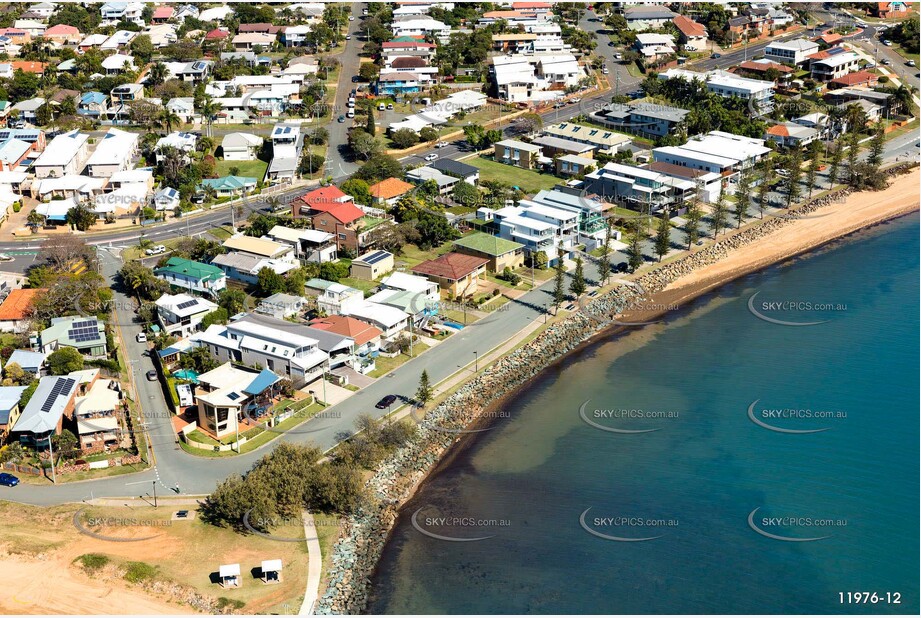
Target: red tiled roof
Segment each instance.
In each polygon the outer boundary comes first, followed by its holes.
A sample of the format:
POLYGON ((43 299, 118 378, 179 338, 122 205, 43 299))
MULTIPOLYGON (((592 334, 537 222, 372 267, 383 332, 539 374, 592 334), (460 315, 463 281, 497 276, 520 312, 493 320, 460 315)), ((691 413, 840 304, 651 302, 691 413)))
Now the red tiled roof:
POLYGON ((479 268, 487 263, 487 259, 454 252, 449 252, 435 259, 423 262, 412 268, 413 272, 449 280, 457 281, 474 272, 479 268))
POLYGON ((335 185, 330 185, 325 187, 321 187, 308 192, 301 197, 301 200, 308 204, 311 204, 315 202, 322 202, 337 201, 348 196, 335 185))
POLYGON ((361 346, 381 336, 383 332, 374 326, 351 317, 339 315, 313 319, 308 325, 314 328, 353 338, 356 345, 361 346))
POLYGON ((513 2, 511 7, 515 10, 524 9, 548 9, 553 8, 551 4, 547 2, 529 2, 513 2))
POLYGON ((34 61, 15 61, 11 63, 13 71, 20 70, 26 73, 42 74, 48 65, 45 63, 34 61))
POLYGON ((210 39, 210 40, 227 38, 226 37, 230 34, 223 30, 219 29, 215 29, 205 34, 205 39, 210 39))
POLYGON ((359 219, 365 215, 354 203, 348 202, 309 202, 309 209, 316 211, 326 213, 333 217, 341 223, 346 224, 350 223, 359 219))
POLYGON ((820 40, 828 44, 836 43, 844 39, 843 38, 842 35, 835 33, 826 33, 817 38, 820 40))
POLYGON ((34 298, 44 289, 33 289, 13 289, 4 301, 0 305, 0 320, 21 320, 26 318, 30 315, 34 298))
POLYGON ((879 76, 873 73, 866 71, 856 71, 832 80, 830 83, 834 84, 838 84, 846 86, 850 86, 868 83, 874 83, 878 81, 879 76))
POLYGON ((509 18, 515 18, 524 17, 525 13, 521 11, 517 10, 497 10, 495 11, 489 11, 484 13, 483 16, 485 18, 494 18, 498 19, 509 18))
POLYGON ((782 124, 777 124, 767 129, 767 134, 782 137, 789 137, 790 135, 788 128, 782 124))
POLYGON ((414 185, 396 178, 391 177, 369 187, 369 191, 372 197, 383 200, 389 199, 403 195, 413 189, 414 185))
POLYGON ((80 34, 80 32, 76 27, 65 24, 57 24, 46 29, 44 33, 45 37, 56 35, 73 35, 80 34))
POLYGON ((762 72, 766 72, 767 70, 772 68, 781 73, 792 73, 793 69, 782 64, 774 62, 762 62, 746 61, 738 65, 738 67, 747 70, 762 72))
POLYGON ((174 8, 170 6, 160 6, 155 9, 152 15, 152 19, 167 19, 171 18, 174 13, 174 8))
POLYGON ((695 37, 706 36, 707 34, 706 28, 702 25, 684 15, 679 14, 672 20, 676 27, 687 37, 695 37))

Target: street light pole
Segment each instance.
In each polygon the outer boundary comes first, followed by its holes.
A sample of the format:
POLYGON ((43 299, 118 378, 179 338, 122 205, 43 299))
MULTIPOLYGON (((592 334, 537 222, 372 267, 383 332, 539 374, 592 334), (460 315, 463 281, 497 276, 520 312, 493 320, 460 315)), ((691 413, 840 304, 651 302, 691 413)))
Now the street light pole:
POLYGON ((56 484, 56 475, 54 463, 54 459, 52 441, 53 433, 54 429, 48 436, 49 453, 52 471, 52 480, 53 484, 56 484))
POLYGON ((153 487, 154 506, 156 509, 158 505, 157 496, 156 485, 157 481, 155 479, 152 483, 153 487))
POLYGON ((475 359, 475 373, 479 372, 478 371, 478 351, 474 351, 475 359))

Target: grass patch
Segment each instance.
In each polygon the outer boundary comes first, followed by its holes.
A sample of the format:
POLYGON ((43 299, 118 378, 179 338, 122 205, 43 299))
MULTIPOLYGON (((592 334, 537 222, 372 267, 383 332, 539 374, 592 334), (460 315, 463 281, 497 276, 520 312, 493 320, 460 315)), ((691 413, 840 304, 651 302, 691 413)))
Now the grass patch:
POLYGON ((225 160, 221 159, 216 161, 215 169, 218 176, 224 176, 231 175, 230 168, 235 167, 240 169, 237 175, 247 177, 254 177, 258 180, 262 180, 268 167, 268 163, 258 159, 247 161, 241 161, 225 160))
POLYGON ((236 599, 232 599, 222 596, 217 599, 217 609, 222 610, 226 609, 237 610, 241 609, 247 604, 244 602, 236 599))
POLYGON ((393 358, 378 356, 375 360, 375 370, 369 373, 368 376, 374 378, 382 377, 413 358, 417 357, 430 347, 420 342, 413 343, 413 357, 402 353, 393 358))
POLYGON ((372 290, 378 286, 377 281, 369 280, 347 277, 339 280, 339 283, 362 291, 367 295, 372 290))
POLYGON ((156 567, 144 562, 136 561, 132 561, 125 564, 126 569, 123 576, 126 581, 137 584, 154 578, 157 574, 158 569, 156 567))
POLYGON ((484 157, 476 157, 464 162, 475 166, 481 170, 481 180, 493 180, 502 182, 512 186, 517 186, 526 193, 532 194, 545 189, 550 189, 563 181, 549 174, 542 174, 532 170, 528 170, 498 162, 484 157))
POLYGON ((79 556, 75 561, 79 563, 85 571, 92 573, 104 567, 110 563, 110 559, 106 555, 95 553, 90 553, 79 556))

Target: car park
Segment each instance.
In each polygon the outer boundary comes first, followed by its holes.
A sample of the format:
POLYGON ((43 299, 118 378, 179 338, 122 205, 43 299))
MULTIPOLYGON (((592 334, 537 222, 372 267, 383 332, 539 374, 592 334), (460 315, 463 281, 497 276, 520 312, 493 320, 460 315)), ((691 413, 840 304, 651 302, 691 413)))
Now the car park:
POLYGON ((7 473, 0 473, 0 485, 4 486, 11 487, 17 486, 20 482, 19 478, 11 474, 7 473))
POLYGON ((435 160, 438 159, 438 154, 434 153, 430 153, 424 157, 424 160, 430 162, 435 160))
POLYGON ((387 395, 380 400, 375 406, 378 409, 385 409, 392 405, 396 401, 397 397, 394 395, 387 395))

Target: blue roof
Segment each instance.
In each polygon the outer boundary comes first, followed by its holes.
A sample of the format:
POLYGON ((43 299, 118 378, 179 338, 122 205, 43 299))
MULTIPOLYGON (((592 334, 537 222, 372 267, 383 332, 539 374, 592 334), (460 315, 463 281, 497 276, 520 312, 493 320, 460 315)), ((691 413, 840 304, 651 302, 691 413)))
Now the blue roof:
POLYGON ((278 375, 267 369, 263 369, 257 377, 247 386, 243 390, 243 392, 249 395, 258 395, 277 382, 281 379, 278 375))
POLYGON ((27 370, 31 368, 37 368, 41 367, 48 355, 42 352, 35 352, 28 350, 14 350, 7 362, 7 366, 11 363, 16 363, 22 368, 27 370))
POLYGON ((168 347, 158 352, 158 356, 161 358, 174 354, 178 353, 181 351, 172 347, 168 347))
POLYGON ((89 92, 85 93, 81 96, 81 104, 99 104, 104 102, 107 100, 107 96, 100 92, 94 91, 89 92))

